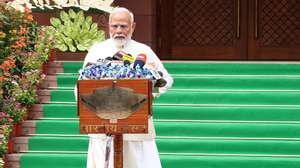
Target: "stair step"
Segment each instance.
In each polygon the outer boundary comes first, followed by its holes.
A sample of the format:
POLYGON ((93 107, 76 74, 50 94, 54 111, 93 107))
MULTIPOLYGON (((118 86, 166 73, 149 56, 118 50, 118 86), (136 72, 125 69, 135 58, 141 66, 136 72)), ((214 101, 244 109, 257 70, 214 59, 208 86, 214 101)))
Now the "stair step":
MULTIPOLYGON (((258 76, 260 77, 255 76, 251 77, 247 76, 231 77, 233 76, 200 76, 196 77, 182 76, 174 76, 174 82, 172 90, 180 89, 188 91, 194 89, 203 90, 274 90, 272 91, 280 90, 284 91, 285 90, 300 90, 300 77, 278 77, 258 76)), ((72 75, 65 75, 51 76, 51 75, 46 77, 46 79, 43 83, 43 89, 48 87, 60 89, 60 88, 73 90, 78 80, 78 76, 72 75)))
MULTIPOLYGON (((152 108, 155 121, 156 120, 199 120, 206 121, 210 120, 215 121, 221 121, 252 122, 250 121, 257 122, 281 122, 300 122, 300 108, 292 107, 225 107, 227 106, 222 107, 206 106, 201 107, 185 106, 162 106, 154 105, 152 108)), ((62 118, 69 119, 73 119, 78 118, 77 111, 77 105, 59 104, 35 104, 33 109, 30 113, 31 119, 41 119, 45 118, 58 119, 62 118)))
MULTIPOLYGON (((159 136, 163 136, 202 137, 224 137, 231 138, 235 137, 246 138, 300 138, 299 131, 300 133, 300 124, 285 124, 263 123, 229 123, 197 122, 158 122, 154 122, 156 130, 156 134, 159 136)), ((34 134, 56 134, 75 135, 79 135, 79 121, 73 120, 37 120, 33 121, 25 121, 23 124, 23 135, 34 134)))
MULTIPOLYGON (((300 158, 286 157, 256 157, 234 156, 199 156, 177 155, 168 154, 159 156, 162 163, 162 167, 167 168, 204 168, 211 167, 234 168, 267 168, 297 168, 300 164, 300 158)), ((18 154, 20 158, 20 164, 22 168, 40 168, 42 164, 44 168, 52 168, 57 167, 62 164, 64 168, 81 168, 86 166, 86 154, 54 154, 32 153, 27 153, 25 154, 18 154)), ((11 168, 17 168, 15 167, 8 167, 11 168)))
MULTIPOLYGON (((282 105, 284 106, 289 105, 293 105, 300 106, 300 92, 206 92, 194 92, 174 91, 170 91, 158 98, 154 99, 154 104, 160 105, 158 104, 185 105, 231 105, 282 105)), ((40 96, 40 103, 59 102, 71 102, 75 103, 74 91, 70 90, 52 90, 50 91, 43 91, 43 96, 40 96)))
MULTIPOLYGON (((300 158, 300 141, 258 140, 228 140, 224 139, 220 140, 206 139, 176 139, 158 138, 156 140, 158 148, 160 153, 184 153, 209 155, 210 154, 226 154, 230 155, 234 154, 247 155, 276 155, 280 156, 285 155, 293 156, 299 155, 300 158)), ((53 152, 58 151, 81 152, 87 152, 88 147, 89 137, 57 137, 37 136, 32 137, 20 137, 15 140, 16 146, 15 150, 20 152, 25 151, 42 151, 53 152)))
POLYGON ((254 157, 232 156, 184 156, 178 155, 180 156, 168 155, 161 155, 162 164, 164 168, 297 168, 300 164, 300 158, 288 158, 267 157, 254 157))
POLYGON ((78 118, 77 111, 77 105, 61 104, 34 104, 31 112, 29 112, 29 118, 32 119, 51 118, 78 118))
POLYGON ((167 93, 154 100, 154 104, 220 104, 227 105, 225 104, 234 105, 291 105, 300 105, 300 92, 187 92, 171 91, 167 93))
MULTIPOLYGON (((184 62, 176 62, 168 61, 163 64, 170 74, 203 74, 226 75, 300 75, 300 64, 294 63, 288 63, 282 62, 278 63, 274 62, 260 63, 248 63, 226 62, 228 63, 222 62, 192 62, 188 63, 184 62)), ((82 66, 82 62, 59 62, 60 67, 55 67, 59 69, 63 68, 63 73, 78 73, 78 71, 82 66)))
POLYGON ((214 107, 210 106, 204 107, 180 106, 153 106, 153 111, 154 119, 169 120, 173 119, 174 120, 213 120, 217 121, 220 120, 243 121, 300 121, 300 108, 278 107, 218 107, 214 107))

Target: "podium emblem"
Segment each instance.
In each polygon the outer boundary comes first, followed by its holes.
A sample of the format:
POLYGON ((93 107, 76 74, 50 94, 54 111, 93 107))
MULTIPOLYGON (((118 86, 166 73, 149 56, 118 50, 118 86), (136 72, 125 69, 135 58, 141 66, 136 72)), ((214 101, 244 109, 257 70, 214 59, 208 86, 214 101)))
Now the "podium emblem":
POLYGON ((116 86, 116 82, 115 84, 114 81, 110 87, 101 87, 97 88, 91 92, 85 93, 80 94, 80 99, 83 103, 85 107, 89 109, 91 112, 95 112, 97 116, 103 119, 115 120, 128 118, 130 116, 135 112, 142 108, 147 101, 148 95, 143 94, 139 93, 135 93, 133 89, 125 87, 116 86))

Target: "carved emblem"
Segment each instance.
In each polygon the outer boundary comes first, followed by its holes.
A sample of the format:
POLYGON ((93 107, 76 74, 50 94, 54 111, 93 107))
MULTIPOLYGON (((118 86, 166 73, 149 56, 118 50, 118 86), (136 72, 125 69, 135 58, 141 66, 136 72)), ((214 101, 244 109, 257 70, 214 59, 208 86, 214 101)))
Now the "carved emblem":
POLYGON ((80 94, 80 99, 82 102, 90 111, 95 112, 98 117, 105 119, 115 120, 118 119, 124 119, 128 117, 140 109, 144 105, 147 100, 147 96, 143 94, 134 93, 133 89, 122 87, 117 87, 115 82, 111 87, 103 87, 95 89, 92 93, 88 93, 80 94))

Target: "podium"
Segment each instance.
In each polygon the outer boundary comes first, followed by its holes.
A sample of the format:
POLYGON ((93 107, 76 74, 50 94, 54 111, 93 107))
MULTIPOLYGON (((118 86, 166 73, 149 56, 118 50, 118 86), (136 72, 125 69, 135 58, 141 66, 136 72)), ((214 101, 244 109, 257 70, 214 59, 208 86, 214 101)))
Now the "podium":
POLYGON ((115 168, 123 168, 123 134, 143 134, 148 133, 148 117, 151 112, 152 100, 152 82, 148 80, 133 79, 135 80, 125 79, 127 80, 79 80, 77 84, 78 92, 78 109, 80 132, 82 134, 104 134, 113 135, 114 139, 114 162, 115 168))

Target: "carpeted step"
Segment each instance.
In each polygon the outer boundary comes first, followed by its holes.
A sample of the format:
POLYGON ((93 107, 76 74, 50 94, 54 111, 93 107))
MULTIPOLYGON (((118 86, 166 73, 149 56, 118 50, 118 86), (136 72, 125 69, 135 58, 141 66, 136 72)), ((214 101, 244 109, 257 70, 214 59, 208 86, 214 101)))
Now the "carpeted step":
POLYGON ((64 154, 56 153, 58 154, 50 153, 27 153, 25 154, 21 154, 20 157, 20 167, 23 168, 42 168, 40 167, 47 168, 82 168, 86 167, 86 158, 87 158, 86 154, 76 153, 68 153, 64 154))
MULTIPOLYGON (((197 107, 189 106, 161 106, 155 105, 152 107, 155 120, 205 120, 220 121, 224 120, 235 121, 282 121, 288 122, 289 121, 300 122, 300 108, 292 107, 227 107, 201 106, 197 107)), ((40 105, 43 110, 43 115, 39 118, 78 118, 77 113, 77 105, 59 104, 42 104, 40 105)))
POLYGON ((296 132, 299 132, 300 126, 299 124, 276 124, 254 123, 220 123, 206 122, 208 123, 200 122, 156 122, 155 125, 157 135, 162 136, 195 137, 231 137, 254 138, 296 138, 300 137, 296 132))
POLYGON ((300 163, 300 158, 284 157, 280 158, 276 157, 253 157, 231 156, 197 156, 167 155, 161 155, 162 164, 164 168, 294 168, 299 167, 300 163))
MULTIPOLYGON (((222 123, 216 122, 187 122, 183 121, 181 122, 178 121, 174 122, 154 122, 157 136, 190 137, 223 137, 258 138, 300 138, 300 134, 297 133, 300 132, 300 124, 269 123, 236 123, 226 122, 222 123)), ((29 130, 27 128, 23 128, 25 134, 47 134, 70 135, 79 135, 79 120, 37 120, 33 123, 28 124, 31 129, 34 128, 34 130, 27 131, 29 130)), ((25 125, 32 121, 27 121, 22 124, 25 125)))
MULTIPOLYGON (((184 89, 186 90, 190 89, 213 90, 300 90, 300 77, 283 77, 253 76, 173 76, 174 82, 172 89, 184 89)), ((49 85, 46 85, 54 88, 71 89, 73 90, 75 86, 79 76, 73 75, 59 75, 55 77, 53 76, 48 76, 45 83, 49 83, 49 85)))
MULTIPOLYGON (((276 62, 270 63, 235 63, 231 62, 229 63, 219 62, 221 63, 213 62, 178 62, 164 62, 164 65, 170 74, 199 74, 228 75, 300 75, 300 64, 292 63, 283 63, 285 62, 277 63, 276 62)), ((63 69, 63 73, 78 73, 78 71, 82 66, 82 62, 61 62, 63 69)))
POLYGON ((164 94, 158 98, 154 100, 154 104, 172 104, 176 105, 181 104, 218 104, 241 105, 300 105, 300 92, 223 92, 199 92, 169 91, 168 93, 164 94))
POLYGON ((201 63, 197 62, 193 63, 187 63, 183 62, 179 63, 175 63, 169 62, 171 63, 165 63, 166 68, 170 74, 199 74, 228 75, 299 75, 300 73, 300 64, 273 63, 231 63, 204 63, 206 62, 201 63))
MULTIPOLYGON (((167 168, 220 168, 218 167, 227 168, 265 168, 297 168, 300 164, 300 159, 291 157, 258 157, 252 156, 253 157, 238 156, 203 156, 181 155, 173 155, 161 155, 160 158, 162 162, 162 167, 167 168)), ((81 168, 85 167, 86 163, 86 154, 58 154, 32 153, 27 154, 20 154, 20 164, 22 168, 40 168, 42 164, 44 168, 62 168, 60 167, 69 168, 81 168)))
MULTIPOLYGON (((216 92, 202 91, 197 92, 175 91, 170 91, 154 100, 154 104, 165 104, 182 105, 186 104, 195 105, 202 105, 207 104, 214 105, 212 104, 225 105, 300 105, 300 92, 256 92, 234 92, 224 91, 216 92)), ((75 102, 74 92, 71 90, 50 90, 50 102, 75 102)))
POLYGON ((200 107, 186 106, 153 106, 153 111, 154 119, 165 120, 195 120, 220 121, 224 120, 240 122, 238 121, 271 121, 269 122, 276 121, 291 121, 300 122, 300 108, 286 107, 231 107, 227 106, 223 107, 205 106, 200 107))
POLYGON ((35 104, 33 110, 28 114, 33 117, 30 118, 32 119, 51 118, 78 118, 77 111, 77 105, 73 104, 72 105, 68 104, 35 104))
MULTIPOLYGON (((205 154, 238 154, 251 155, 249 154, 258 155, 296 155, 300 156, 300 141, 276 140, 229 140, 223 139, 219 140, 211 139, 180 139, 158 138, 156 140, 158 148, 160 153, 174 153, 205 154)), ((32 152, 35 151, 70 151, 87 152, 89 137, 56 137, 38 136, 33 137, 28 137, 28 150, 32 152)))
POLYGON ((31 137, 28 137, 28 150, 31 151, 70 151, 87 152, 88 148, 89 137, 88 136, 76 137, 59 137, 51 136, 53 137, 41 136, 35 136, 31 137))

